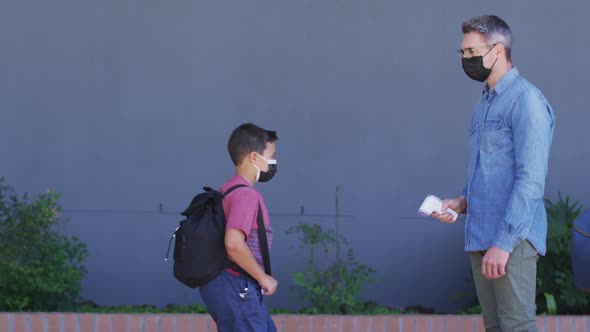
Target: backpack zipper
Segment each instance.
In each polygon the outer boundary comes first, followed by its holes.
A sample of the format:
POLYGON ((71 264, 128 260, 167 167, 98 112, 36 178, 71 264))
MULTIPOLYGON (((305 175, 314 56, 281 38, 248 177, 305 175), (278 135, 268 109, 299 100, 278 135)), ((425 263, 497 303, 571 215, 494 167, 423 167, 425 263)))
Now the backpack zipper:
POLYGON ((170 239, 167 251, 166 256, 164 260, 166 262, 168 261, 169 253, 173 239, 175 239, 176 235, 176 233, 180 227, 179 225, 175 230, 170 239))

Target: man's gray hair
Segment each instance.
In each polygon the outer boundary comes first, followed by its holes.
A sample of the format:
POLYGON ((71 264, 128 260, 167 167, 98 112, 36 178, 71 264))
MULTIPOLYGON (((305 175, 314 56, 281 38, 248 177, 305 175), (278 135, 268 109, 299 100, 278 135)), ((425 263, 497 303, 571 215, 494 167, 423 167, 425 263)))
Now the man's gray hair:
POLYGON ((484 15, 471 18, 462 23, 462 28, 463 34, 473 32, 478 32, 484 35, 489 44, 501 43, 505 46, 507 59, 511 61, 512 35, 511 30, 506 22, 497 16, 493 15, 484 15))

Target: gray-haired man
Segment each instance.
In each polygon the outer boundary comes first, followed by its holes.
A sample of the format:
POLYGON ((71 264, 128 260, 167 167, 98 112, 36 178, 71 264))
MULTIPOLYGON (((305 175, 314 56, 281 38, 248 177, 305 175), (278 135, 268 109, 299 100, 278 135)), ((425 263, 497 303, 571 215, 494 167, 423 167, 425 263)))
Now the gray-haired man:
MULTIPOLYGON (((487 15, 470 19, 462 24, 463 36, 460 53, 465 74, 474 80, 486 83, 479 101, 473 111, 469 134, 471 155, 468 168, 467 181, 460 197, 444 200, 443 211, 448 207, 460 213, 466 213, 465 238, 465 250, 470 252, 472 269, 479 301, 483 310, 484 323, 487 331, 536 331, 535 313, 536 269, 538 254, 545 255, 546 247, 547 219, 543 199, 548 160, 555 120, 552 109, 540 91, 522 77, 511 61, 511 31, 506 22, 496 16, 487 15)), ((452 216, 433 213, 434 217, 444 222, 453 222, 452 216)))

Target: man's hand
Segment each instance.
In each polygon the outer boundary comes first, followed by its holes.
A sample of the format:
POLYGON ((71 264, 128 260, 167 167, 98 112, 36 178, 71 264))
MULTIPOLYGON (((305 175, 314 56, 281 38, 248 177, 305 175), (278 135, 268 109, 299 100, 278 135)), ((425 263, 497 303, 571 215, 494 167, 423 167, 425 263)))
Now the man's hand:
POLYGON ((506 274, 506 267, 510 254, 506 251, 494 246, 488 249, 482 260, 482 274, 488 279, 498 279, 506 274))
MULTIPOLYGON (((459 214, 463 213, 467 209, 467 205, 465 197, 458 197, 451 199, 446 199, 442 201, 442 207, 441 209, 444 213, 449 208, 455 211, 459 214)), ((442 222, 449 223, 454 223, 453 216, 449 214, 440 214, 433 212, 431 216, 442 222)))
POLYGON ((275 279, 271 276, 265 274, 263 278, 261 278, 258 282, 262 289, 262 293, 265 295, 269 296, 274 294, 278 286, 278 283, 276 279, 275 279))

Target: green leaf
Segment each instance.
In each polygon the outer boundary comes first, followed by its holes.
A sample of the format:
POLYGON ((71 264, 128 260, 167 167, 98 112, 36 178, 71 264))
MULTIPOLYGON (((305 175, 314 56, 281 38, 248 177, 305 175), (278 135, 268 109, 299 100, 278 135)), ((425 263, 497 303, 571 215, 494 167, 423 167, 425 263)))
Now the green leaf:
POLYGON ((544 293, 545 298, 546 302, 547 312, 549 315, 553 315, 557 314, 557 308, 554 296, 548 293, 544 293))

